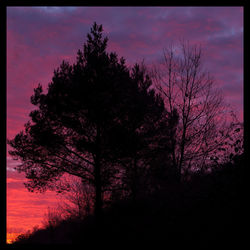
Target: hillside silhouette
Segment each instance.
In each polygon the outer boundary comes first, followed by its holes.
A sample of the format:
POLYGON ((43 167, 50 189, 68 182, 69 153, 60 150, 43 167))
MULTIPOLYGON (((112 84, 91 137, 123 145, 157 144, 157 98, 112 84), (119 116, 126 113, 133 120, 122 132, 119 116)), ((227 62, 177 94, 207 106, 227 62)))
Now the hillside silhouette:
POLYGON ((101 240, 110 241, 119 240, 123 241, 130 240, 144 241, 151 240, 161 240, 170 241, 177 240, 186 241, 217 242, 219 241, 227 243, 239 241, 239 243, 245 240, 246 234, 244 224, 246 219, 247 183, 247 170, 243 162, 243 156, 240 156, 235 164, 225 164, 221 169, 207 175, 202 175, 193 176, 192 180, 179 184, 171 184, 163 190, 156 192, 151 195, 138 197, 138 200, 123 200, 117 201, 104 210, 101 226, 97 227, 94 215, 88 216, 82 220, 69 219, 61 222, 56 227, 41 229, 28 235, 20 237, 14 244, 83 244, 87 242, 95 240, 97 230, 101 240))

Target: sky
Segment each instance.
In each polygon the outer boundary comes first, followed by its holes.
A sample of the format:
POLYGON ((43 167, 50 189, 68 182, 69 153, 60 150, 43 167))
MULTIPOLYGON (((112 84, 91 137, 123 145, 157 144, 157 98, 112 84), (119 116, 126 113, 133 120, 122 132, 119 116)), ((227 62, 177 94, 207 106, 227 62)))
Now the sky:
MULTIPOLYGON (((108 46, 108 51, 116 51, 119 57, 124 57, 129 66, 144 59, 146 64, 157 64, 162 60, 163 50, 171 44, 176 44, 183 39, 192 44, 200 44, 202 48, 204 66, 214 78, 218 87, 223 91, 226 101, 232 106, 239 116, 240 121, 243 121, 243 7, 7 7, 7 138, 11 139, 24 128, 24 124, 29 120, 29 112, 34 108, 29 101, 34 89, 39 83, 46 89, 53 76, 53 72, 61 63, 64 59, 71 63, 75 62, 77 50, 82 48, 83 44, 86 40, 86 36, 95 21, 103 26, 105 35, 109 37, 108 46)), ((17 163, 7 153, 7 231, 9 240, 19 234, 31 229, 36 225, 40 226, 47 207, 57 206, 58 198, 52 191, 44 194, 30 193, 24 187, 25 176, 16 172, 13 168, 17 163)), ((7 150, 11 149, 7 145, 7 150)))

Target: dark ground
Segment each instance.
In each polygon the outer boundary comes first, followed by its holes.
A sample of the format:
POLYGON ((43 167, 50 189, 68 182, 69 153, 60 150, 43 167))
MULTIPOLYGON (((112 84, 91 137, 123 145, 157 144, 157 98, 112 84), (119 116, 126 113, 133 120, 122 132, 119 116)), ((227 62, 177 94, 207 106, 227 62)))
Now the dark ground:
POLYGON ((126 242, 129 240, 135 240, 139 242, 144 242, 150 240, 164 240, 167 244, 181 244, 184 246, 191 243, 199 244, 204 247, 210 244, 215 245, 229 246, 233 244, 239 249, 242 244, 247 242, 248 234, 248 225, 247 221, 248 215, 247 203, 249 199, 248 189, 249 185, 247 167, 242 162, 232 166, 226 166, 223 170, 215 172, 207 176, 196 176, 192 181, 178 185, 172 185, 150 196, 139 197, 136 201, 124 200, 114 203, 110 208, 105 209, 102 224, 98 230, 93 216, 89 216, 82 221, 71 220, 65 221, 55 228, 40 230, 32 234, 29 238, 21 240, 13 245, 18 245, 22 243, 37 244, 68 244, 75 243, 83 245, 88 242, 115 242, 113 241, 126 242))

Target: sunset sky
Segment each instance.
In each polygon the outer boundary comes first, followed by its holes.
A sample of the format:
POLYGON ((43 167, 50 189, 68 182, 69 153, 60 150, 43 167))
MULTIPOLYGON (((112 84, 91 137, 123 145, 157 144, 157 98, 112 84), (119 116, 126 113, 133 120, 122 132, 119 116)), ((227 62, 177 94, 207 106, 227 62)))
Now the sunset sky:
MULTIPOLYGON (((237 112, 241 121, 243 121, 243 7, 238 7, 7 7, 7 138, 11 139, 23 129, 23 125, 29 120, 29 112, 34 108, 29 102, 34 89, 40 82, 46 91, 53 74, 53 70, 59 66, 63 59, 73 63, 76 57, 77 50, 81 48, 94 21, 103 25, 104 33, 109 38, 108 51, 116 51, 119 57, 123 56, 126 60, 127 64, 131 65, 144 59, 146 64, 157 64, 162 60, 163 50, 171 44, 177 44, 181 38, 187 40, 192 44, 201 44, 203 52, 204 67, 214 76, 217 86, 222 89, 226 100, 237 112)), ((52 207, 57 205, 57 197, 52 191, 44 194, 30 193, 26 190, 23 184, 25 179, 23 174, 16 173, 12 168, 18 163, 7 156, 7 230, 9 234, 8 238, 31 229, 36 225, 41 226, 41 222, 48 206, 52 207)), ((7 150, 11 149, 7 145, 7 150)))

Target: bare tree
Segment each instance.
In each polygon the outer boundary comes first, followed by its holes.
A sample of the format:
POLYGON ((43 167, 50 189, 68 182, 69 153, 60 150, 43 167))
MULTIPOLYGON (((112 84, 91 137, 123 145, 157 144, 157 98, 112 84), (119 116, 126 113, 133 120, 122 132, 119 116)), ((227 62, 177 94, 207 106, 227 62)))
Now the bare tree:
POLYGON ((42 223, 44 228, 47 228, 52 229, 59 225, 60 223, 63 219, 62 215, 58 210, 54 208, 48 207, 47 211, 44 215, 44 217, 42 223))
POLYGON ((230 130, 226 122, 227 111, 221 91, 215 85, 215 81, 208 72, 205 71, 202 66, 202 51, 200 46, 190 46, 188 42, 182 42, 180 47, 175 48, 171 46, 164 51, 164 62, 159 66, 155 67, 153 74, 156 87, 161 92, 165 99, 165 106, 170 115, 173 115, 176 108, 179 116, 179 123, 177 127, 176 136, 171 138, 172 144, 172 161, 177 170, 180 179, 182 175, 187 173, 196 169, 203 170, 206 166, 211 165, 217 149, 223 146, 230 130), (218 131, 224 131, 223 135, 218 131))
MULTIPOLYGON (((62 201, 58 206, 57 210, 66 218, 70 218, 74 217, 82 219, 88 215, 93 214, 94 202, 94 190, 91 186, 84 183, 81 179, 76 177, 74 178, 70 177, 72 178, 64 179, 64 182, 68 182, 66 184, 69 188, 65 187, 65 190, 68 190, 68 192, 63 192, 61 197, 62 201)), ((62 181, 62 185, 66 185, 64 184, 62 181)))

